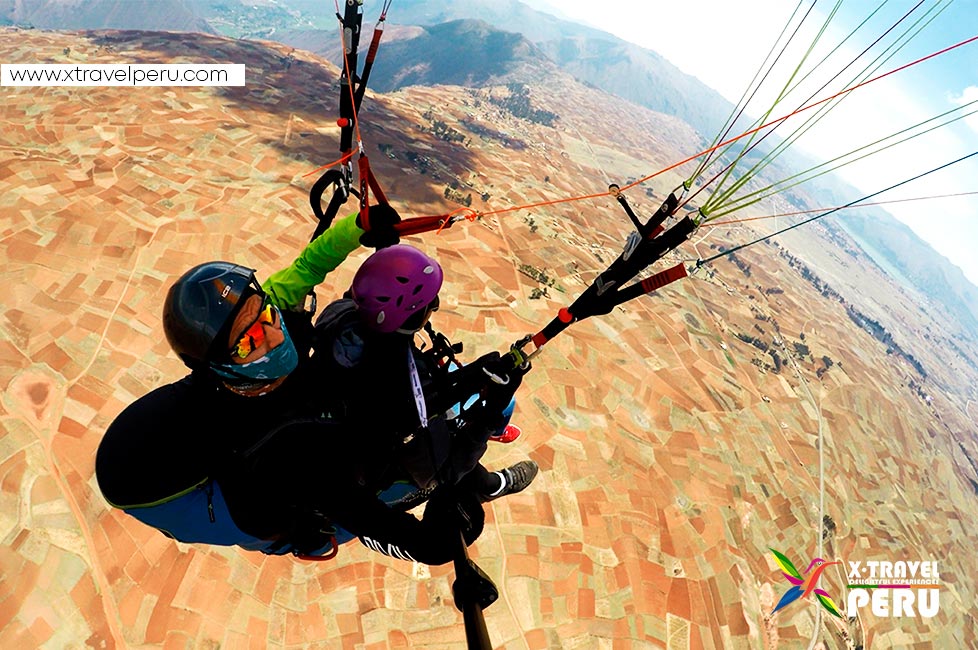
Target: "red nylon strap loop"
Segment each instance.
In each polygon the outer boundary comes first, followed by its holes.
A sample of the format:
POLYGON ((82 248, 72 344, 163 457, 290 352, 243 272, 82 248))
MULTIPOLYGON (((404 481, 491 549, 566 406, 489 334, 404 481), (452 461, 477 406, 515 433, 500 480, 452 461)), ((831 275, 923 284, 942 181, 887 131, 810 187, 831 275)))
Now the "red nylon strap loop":
POLYGON ((376 56, 383 31, 379 26, 375 30, 370 44, 368 50, 366 61, 373 62, 376 56))
POLYGON ((450 224, 449 218, 443 216, 426 216, 422 217, 416 217, 398 222, 394 227, 400 236, 404 236, 415 235, 445 227, 446 222, 450 224))
POLYGON ((369 217, 369 189, 373 190, 378 203, 388 204, 389 203, 383 191, 372 172, 366 155, 360 155, 358 159, 359 182, 360 192, 360 222, 363 230, 369 232, 370 228, 369 217))
MULTIPOLYGON (((369 184, 375 195, 378 203, 390 204, 389 202, 375 177, 369 167, 369 162, 364 162, 367 169, 369 184)), ((361 156, 362 160, 367 161, 366 156, 361 156)))
POLYGON ((686 268, 684 264, 680 263, 675 266, 655 274, 647 278, 641 282, 641 287, 645 293, 649 293, 665 286, 675 281, 688 276, 686 268))

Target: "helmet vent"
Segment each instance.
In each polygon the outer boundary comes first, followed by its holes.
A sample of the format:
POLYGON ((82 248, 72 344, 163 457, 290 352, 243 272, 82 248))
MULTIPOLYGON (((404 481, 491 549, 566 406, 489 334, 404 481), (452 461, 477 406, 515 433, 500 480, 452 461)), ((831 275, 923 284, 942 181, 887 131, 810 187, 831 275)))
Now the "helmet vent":
POLYGON ((407 277, 403 276, 395 276, 395 278, 399 283, 404 284, 408 284, 411 280, 407 277))
POLYGON ((421 292, 424 288, 422 284, 417 284, 412 293, 412 295, 416 295, 421 292))

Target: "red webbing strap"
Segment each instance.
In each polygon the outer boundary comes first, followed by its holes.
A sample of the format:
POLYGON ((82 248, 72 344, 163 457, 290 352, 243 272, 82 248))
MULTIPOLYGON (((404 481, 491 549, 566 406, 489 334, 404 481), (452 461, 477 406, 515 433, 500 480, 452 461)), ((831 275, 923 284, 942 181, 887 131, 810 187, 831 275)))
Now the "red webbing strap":
POLYGON ((655 274, 641 281, 641 286, 644 293, 650 293, 680 279, 687 277, 688 273, 684 264, 681 263, 655 274))
POLYGON ((680 263, 675 266, 655 274, 639 282, 634 283, 617 291, 610 301, 609 309, 625 302, 653 292, 675 281, 688 276, 684 263, 680 263))
POLYGON ((441 229, 444 227, 450 227, 452 223, 451 219, 446 216, 424 216, 407 219, 395 224, 394 228, 400 236, 418 235, 422 233, 441 229))
POLYGON ((378 181, 370 169, 366 156, 361 156, 361 160, 365 161, 364 165, 367 169, 369 185, 373 191, 377 200, 376 202, 379 203, 390 204, 378 181))
POLYGON ((383 33, 382 23, 383 25, 382 19, 380 20, 375 28, 368 51, 365 63, 372 63, 376 56, 383 33))
POLYGON ((559 310, 557 316, 542 330, 531 337, 531 341, 538 350, 541 347, 575 321, 576 317, 568 308, 564 307, 559 310))
POLYGON ((358 112, 364 96, 369 76, 372 69, 383 33, 383 28, 386 12, 384 12, 376 24, 373 35, 364 64, 362 72, 354 96, 354 108, 358 112))
POLYGON ((369 194, 368 189, 372 189, 377 199, 377 203, 389 203, 383 191, 372 172, 366 155, 361 154, 358 159, 359 182, 360 188, 360 220, 363 230, 369 232, 370 228, 369 217, 369 194))
POLYGON ((531 337, 531 341, 537 349, 541 348, 549 339, 541 331, 531 337))

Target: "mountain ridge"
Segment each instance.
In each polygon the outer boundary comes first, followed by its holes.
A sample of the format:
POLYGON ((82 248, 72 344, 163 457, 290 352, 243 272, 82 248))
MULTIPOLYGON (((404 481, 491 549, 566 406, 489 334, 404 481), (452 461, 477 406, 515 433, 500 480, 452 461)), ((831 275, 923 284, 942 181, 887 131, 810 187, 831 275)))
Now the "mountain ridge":
POLYGON ((0 0, 0 25, 35 27, 42 29, 66 29, 77 30, 100 29, 139 29, 169 31, 183 31, 216 34, 217 32, 191 5, 192 0, 153 0, 153 11, 147 11, 147 6, 125 0, 0 0))

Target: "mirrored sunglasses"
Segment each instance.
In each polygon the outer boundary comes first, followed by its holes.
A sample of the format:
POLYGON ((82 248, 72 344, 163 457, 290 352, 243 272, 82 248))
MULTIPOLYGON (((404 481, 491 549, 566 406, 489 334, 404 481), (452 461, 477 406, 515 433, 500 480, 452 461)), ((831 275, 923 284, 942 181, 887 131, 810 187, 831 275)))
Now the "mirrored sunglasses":
POLYGON ((241 359, 248 357, 252 352, 263 344, 265 340, 265 325, 275 326, 277 319, 277 310, 266 298, 256 319, 241 336, 235 346, 231 347, 230 354, 241 359))

